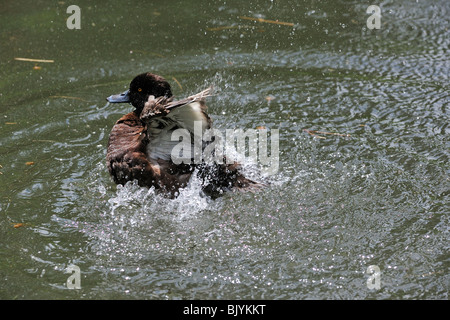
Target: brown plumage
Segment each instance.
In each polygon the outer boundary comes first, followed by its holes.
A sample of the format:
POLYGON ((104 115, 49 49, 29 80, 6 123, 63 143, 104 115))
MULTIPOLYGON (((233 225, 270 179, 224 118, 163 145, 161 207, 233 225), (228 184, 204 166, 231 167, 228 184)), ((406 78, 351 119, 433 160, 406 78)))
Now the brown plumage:
POLYGON ((134 78, 130 85, 130 89, 122 94, 110 96, 106 99, 111 103, 130 102, 136 109, 120 118, 113 127, 109 139, 107 151, 107 167, 115 183, 122 185, 129 181, 137 180, 139 185, 147 187, 153 187, 169 197, 175 197, 180 189, 187 185, 195 169, 197 169, 198 175, 202 182, 202 190, 213 198, 229 190, 255 190, 263 186, 244 177, 239 170, 240 166, 236 163, 227 164, 225 159, 223 164, 212 163, 188 164, 175 164, 170 157, 173 142, 168 139, 170 133, 179 128, 186 128, 193 133, 192 121, 201 121, 203 130, 210 129, 212 122, 206 111, 207 107, 202 99, 209 94, 210 89, 206 89, 198 94, 179 101, 173 101, 170 86, 162 77, 149 73, 144 73, 134 78))
POLYGON ((110 134, 107 151, 107 167, 115 183, 124 185, 126 182, 136 180, 139 185, 149 187, 153 186, 173 196, 180 187, 185 187, 191 176, 191 172, 185 168, 174 165, 166 161, 158 161, 158 159, 148 159, 146 152, 146 147, 148 143, 146 126, 134 111, 125 115, 116 122, 110 134))

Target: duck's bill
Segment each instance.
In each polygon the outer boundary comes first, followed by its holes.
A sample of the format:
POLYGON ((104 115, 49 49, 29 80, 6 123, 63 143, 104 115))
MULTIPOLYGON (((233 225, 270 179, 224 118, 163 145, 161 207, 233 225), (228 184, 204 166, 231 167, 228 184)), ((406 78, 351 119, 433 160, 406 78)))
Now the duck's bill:
POLYGON ((129 90, 126 91, 120 94, 112 95, 106 98, 108 102, 113 103, 126 103, 130 102, 129 91, 129 90))

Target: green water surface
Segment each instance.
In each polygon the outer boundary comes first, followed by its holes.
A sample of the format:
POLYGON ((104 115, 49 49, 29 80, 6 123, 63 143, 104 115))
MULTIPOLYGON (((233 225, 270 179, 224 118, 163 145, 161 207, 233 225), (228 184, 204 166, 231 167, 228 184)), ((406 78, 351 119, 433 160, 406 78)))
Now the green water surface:
POLYGON ((19 1, 2 1, 0 11, 0 299, 448 299, 449 237, 449 24, 450 6, 447 0, 428 1, 394 0, 381 1, 381 29, 368 29, 367 2, 347 0, 273 1, 104 1, 19 1), (243 163, 249 175, 269 184, 261 193, 228 194, 214 201, 202 196, 195 181, 174 200, 165 199, 150 190, 131 184, 117 187, 109 177, 105 162, 107 138, 117 118, 133 109, 128 104, 107 104, 105 97, 124 91, 134 76, 146 70, 162 75, 171 83, 175 95, 180 98, 214 85, 216 94, 206 100, 216 129, 258 128, 280 129, 279 171, 274 175, 262 177, 253 165, 243 163), (66 8, 73 3, 81 9, 81 29, 68 29, 66 8), (66 268, 71 264, 80 267, 80 289, 68 289, 66 268), (380 268, 380 289, 369 289, 367 268, 373 264, 380 268), (28 62, 14 58, 43 59, 53 62, 28 62))

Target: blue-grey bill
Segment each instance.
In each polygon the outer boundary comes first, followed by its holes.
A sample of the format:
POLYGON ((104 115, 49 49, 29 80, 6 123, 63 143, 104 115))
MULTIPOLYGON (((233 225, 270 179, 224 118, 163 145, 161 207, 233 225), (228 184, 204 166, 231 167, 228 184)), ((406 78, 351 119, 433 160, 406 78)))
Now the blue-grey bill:
POLYGON ((129 94, 129 90, 126 90, 126 91, 120 94, 112 95, 106 98, 108 102, 113 103, 126 103, 130 102, 129 94))

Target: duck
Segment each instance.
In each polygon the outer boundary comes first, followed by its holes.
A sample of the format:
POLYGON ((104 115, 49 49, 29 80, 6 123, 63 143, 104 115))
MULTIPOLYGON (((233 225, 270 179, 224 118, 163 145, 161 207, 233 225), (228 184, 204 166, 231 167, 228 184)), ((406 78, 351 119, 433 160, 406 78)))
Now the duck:
MULTIPOLYGON (((124 185, 130 181, 137 181, 138 185, 142 187, 153 188, 158 192, 169 198, 175 198, 180 194, 180 190, 188 185, 194 173, 200 179, 202 192, 212 198, 216 198, 230 191, 258 191, 265 185, 246 178, 243 174, 241 164, 235 161, 227 161, 224 155, 224 161, 218 162, 175 161, 172 155, 174 148, 180 141, 172 141, 172 135, 178 128, 186 131, 194 141, 195 125, 203 132, 212 128, 212 118, 208 115, 205 99, 211 93, 211 88, 181 100, 175 100, 169 83, 161 76, 149 72, 145 72, 134 77, 126 91, 106 98, 109 103, 130 103, 135 109, 121 117, 113 126, 108 139, 106 160, 109 173, 116 184, 124 185)), ((205 150, 206 144, 202 143, 201 149, 205 150)))

